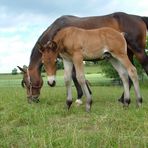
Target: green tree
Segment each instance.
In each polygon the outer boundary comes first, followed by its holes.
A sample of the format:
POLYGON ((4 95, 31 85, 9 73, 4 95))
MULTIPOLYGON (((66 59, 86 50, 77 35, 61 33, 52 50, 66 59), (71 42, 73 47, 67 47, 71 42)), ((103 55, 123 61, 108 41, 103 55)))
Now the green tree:
POLYGON ((27 69, 28 67, 25 65, 23 65, 23 69, 27 69))
POLYGON ((17 73, 17 69, 15 67, 12 71, 12 75, 16 75, 17 73))
MULTIPOLYGON (((102 68, 102 72, 104 72, 106 76, 112 78, 119 79, 119 76, 117 72, 116 71, 108 61, 101 61, 100 64, 102 68)), ((141 66, 139 62, 134 58, 134 64, 137 70, 138 74, 140 78, 143 78, 144 71, 141 66)), ((146 52, 148 56, 148 35, 146 38, 146 50, 147 48, 146 52)))
POLYGON ((102 60, 104 61, 100 61, 100 64, 102 71, 106 76, 107 77, 117 79, 119 79, 119 76, 117 72, 113 67, 109 61, 107 60, 102 60))
POLYGON ((57 69, 64 69, 64 67, 62 59, 57 59, 57 69))
MULTIPOLYGON (((110 63, 109 61, 101 61, 100 63, 102 70, 103 74, 104 72, 106 76, 110 78, 117 79, 115 80, 120 80, 120 78, 117 72, 110 63)), ((140 78, 144 78, 143 77, 144 72, 139 62, 134 58, 134 64, 137 70, 138 74, 140 78)))

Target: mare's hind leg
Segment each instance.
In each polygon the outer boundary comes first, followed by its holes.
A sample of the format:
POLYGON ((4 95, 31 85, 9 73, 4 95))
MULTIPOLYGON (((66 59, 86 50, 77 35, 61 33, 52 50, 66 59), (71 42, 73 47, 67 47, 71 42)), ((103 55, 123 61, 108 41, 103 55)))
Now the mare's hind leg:
POLYGON ((140 106, 142 103, 142 98, 140 93, 139 82, 136 68, 135 68, 129 60, 127 56, 128 55, 122 55, 122 57, 118 58, 119 60, 124 66, 127 70, 130 77, 133 83, 135 91, 135 94, 137 98, 137 106, 140 106))
POLYGON ((130 100, 129 85, 128 78, 128 74, 126 70, 121 63, 117 60, 113 58, 111 58, 110 61, 113 66, 117 71, 123 83, 124 91, 123 102, 122 103, 126 106, 128 106, 130 104, 130 100))
POLYGON ((147 75, 148 77, 148 56, 145 51, 146 50, 141 50, 140 52, 136 52, 134 53, 136 57, 137 60, 139 61, 147 75))
POLYGON ((72 66, 73 66, 72 62, 68 61, 63 59, 64 67, 64 78, 65 84, 67 91, 67 101, 66 99, 67 108, 69 109, 72 103, 72 90, 71 81, 72 77, 71 79, 72 73, 72 66))

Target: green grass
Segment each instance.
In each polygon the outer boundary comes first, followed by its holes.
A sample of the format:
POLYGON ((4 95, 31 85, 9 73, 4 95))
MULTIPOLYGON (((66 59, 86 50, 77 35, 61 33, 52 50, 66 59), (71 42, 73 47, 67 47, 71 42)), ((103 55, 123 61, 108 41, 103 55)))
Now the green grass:
MULTIPOLYGON (((144 101, 142 108, 136 108, 135 97, 133 89, 131 91, 131 105, 126 109, 119 103, 117 101, 123 90, 122 86, 91 86, 93 94, 93 103, 91 113, 85 113, 85 98, 83 98, 83 105, 78 107, 74 102, 69 112, 65 107, 65 102, 66 94, 65 87, 61 83, 63 83, 63 78, 61 70, 57 80, 61 81, 58 86, 53 88, 48 87, 45 83, 42 89, 40 99, 40 103, 36 104, 37 103, 27 104, 26 93, 20 85, 20 76, 11 76, 7 77, 3 76, 3 79, 0 79, 0 127, 0 147, 3 148, 48 148, 106 148, 110 147, 117 148, 148 148, 148 94, 147 88, 148 88, 147 82, 145 85, 141 84, 141 91, 144 101)), ((87 74, 87 78, 91 81, 96 81, 97 76, 102 80, 104 77, 94 74, 87 74)), ((73 100, 75 101, 77 95, 74 86, 73 89, 73 100)))

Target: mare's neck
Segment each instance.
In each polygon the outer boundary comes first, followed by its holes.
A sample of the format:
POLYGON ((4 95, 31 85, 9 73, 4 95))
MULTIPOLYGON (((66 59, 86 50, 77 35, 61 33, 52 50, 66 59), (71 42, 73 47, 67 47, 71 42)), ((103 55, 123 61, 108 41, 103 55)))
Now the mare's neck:
POLYGON ((49 27, 48 29, 47 27, 47 31, 46 29, 41 36, 40 36, 33 49, 30 57, 30 63, 28 69, 31 70, 38 72, 38 74, 41 74, 42 62, 41 57, 42 59, 42 55, 40 51, 38 50, 40 50, 38 44, 39 43, 43 45, 46 43, 47 43, 49 37, 48 36, 49 27))
POLYGON ((36 47, 39 47, 35 45, 35 46, 32 51, 30 58, 30 61, 28 69, 31 70, 38 72, 38 74, 41 74, 42 61, 41 60, 42 55, 41 54, 39 51, 40 50, 36 47))

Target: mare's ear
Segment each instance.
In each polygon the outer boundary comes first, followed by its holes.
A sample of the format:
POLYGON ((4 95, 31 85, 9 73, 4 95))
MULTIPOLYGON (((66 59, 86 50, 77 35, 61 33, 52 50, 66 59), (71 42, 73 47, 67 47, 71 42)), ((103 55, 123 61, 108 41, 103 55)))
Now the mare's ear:
POLYGON ((55 51, 57 48, 57 43, 54 41, 48 41, 46 47, 47 47, 53 51, 55 51))
POLYGON ((26 73, 26 70, 25 70, 19 66, 16 67, 20 68, 18 69, 24 73, 26 73))
POLYGON ((42 53, 43 53, 44 49, 44 46, 40 43, 38 42, 37 44, 39 52, 42 53))

